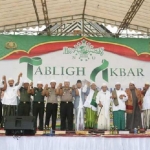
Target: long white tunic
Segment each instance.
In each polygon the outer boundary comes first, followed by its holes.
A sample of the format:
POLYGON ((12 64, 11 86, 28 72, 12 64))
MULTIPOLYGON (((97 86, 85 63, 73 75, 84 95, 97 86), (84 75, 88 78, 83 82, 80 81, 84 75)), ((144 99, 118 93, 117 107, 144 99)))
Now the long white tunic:
POLYGON ((85 128, 84 123, 84 110, 83 101, 85 100, 81 99, 86 97, 82 97, 82 92, 85 93, 86 93, 87 89, 87 85, 83 85, 85 86, 81 88, 78 88, 80 100, 79 98, 79 104, 76 110, 75 109, 76 113, 77 117, 76 115, 76 121, 75 126, 77 127, 75 127, 77 131, 80 130, 84 130, 84 126, 85 128))
POLYGON ((103 106, 102 108, 100 107, 98 107, 98 124, 97 128, 103 130, 107 130, 105 129, 109 130, 110 126, 110 116, 109 111, 111 99, 110 96, 111 98, 111 93, 109 91, 103 92, 102 90, 97 94, 96 101, 98 105, 100 101, 103 106))
POLYGON ((80 98, 79 103, 79 105, 77 111, 77 115, 76 113, 77 117, 76 124, 76 128, 77 132, 79 130, 84 130, 84 114, 83 103, 81 93, 81 89, 82 88, 78 89, 80 98))
POLYGON ((128 97, 125 91, 121 90, 116 90, 116 92, 118 100, 119 105, 117 106, 116 107, 113 102, 113 112, 114 111, 122 110, 125 111, 126 109, 125 101, 127 101, 128 97), (121 96, 119 95, 124 95, 127 97, 123 97, 123 99, 118 98, 121 96))
POLYGON ((145 95, 143 99, 143 110, 145 110, 150 109, 150 88, 147 89, 149 90, 147 90, 145 95))

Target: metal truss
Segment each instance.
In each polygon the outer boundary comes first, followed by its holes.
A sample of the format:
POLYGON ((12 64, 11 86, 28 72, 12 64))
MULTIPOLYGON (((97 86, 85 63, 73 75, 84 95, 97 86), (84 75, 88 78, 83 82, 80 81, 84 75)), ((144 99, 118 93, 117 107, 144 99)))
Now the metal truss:
POLYGON ((121 32, 122 31, 125 29, 127 29, 131 22, 134 17, 143 3, 145 1, 143 0, 134 0, 126 15, 125 16, 118 29, 116 36, 120 36, 119 35, 121 32))
POLYGON ((85 0, 84 3, 83 11, 82 16, 82 34, 84 37, 84 30, 85 32, 84 26, 85 14, 85 12, 87 0, 85 0))
MULTIPOLYGON (((45 24, 44 20, 39 20, 39 23, 35 22, 36 21, 23 23, 18 24, 14 24, 12 28, 12 24, 11 27, 9 25, 5 26, 0 26, 0 30, 1 34, 5 34, 5 32, 13 32, 14 34, 18 33, 18 30, 22 30, 23 28, 36 27, 41 26, 45 24)), ((107 25, 118 26, 122 23, 121 22, 108 19, 103 18, 101 17, 97 17, 89 15, 84 14, 86 15, 84 15, 85 20, 98 23, 100 25, 102 24, 106 26, 107 25)), ((82 19, 82 14, 78 14, 78 15, 71 16, 67 16, 63 17, 49 19, 49 21, 52 26, 56 24, 60 24, 62 25, 66 23, 67 24, 69 23, 67 22, 81 21, 82 19)), ((146 28, 146 27, 139 26, 132 24, 131 23, 128 27, 128 29, 142 32, 141 34, 145 34, 145 32, 148 36, 150 33, 150 28, 146 28)), ((37 36, 39 33, 39 31, 37 31, 37 36)))
POLYGON ((37 19, 38 25, 39 23, 39 18, 37 9, 36 5, 35 0, 32 0, 34 9, 35 10, 35 14, 37 19))
POLYGON ((47 7, 46 0, 41 0, 42 8, 44 17, 45 25, 47 29, 47 35, 48 35, 52 34, 50 32, 50 28, 49 27, 50 23, 48 15, 48 11, 47 7))
MULTIPOLYGON (((112 37, 113 35, 107 28, 102 25, 100 25, 97 23, 96 22, 94 23, 90 21, 88 21, 84 19, 83 21, 83 19, 79 21, 75 21, 71 23, 57 24, 55 24, 55 25, 51 27, 50 32, 51 30, 51 35, 56 36, 66 36, 71 35, 73 36, 77 35, 73 32, 75 31, 79 31, 78 34, 78 35, 83 36, 90 36, 94 37, 95 35, 95 37, 102 36, 112 37), (83 23, 84 21, 84 25, 83 23)), ((41 35, 45 35, 47 33, 43 31, 39 34, 41 35)), ((46 32, 46 29, 45 30, 46 32)))
MULTIPOLYGON (((107 20, 103 18, 93 17, 95 16, 84 15, 84 18, 86 19, 83 19, 81 14, 74 16, 68 16, 60 18, 54 18, 49 20, 50 24, 42 31, 36 30, 38 31, 25 30, 22 28, 18 29, 19 24, 15 25, 14 24, 14 29, 10 29, 5 26, 3 30, 0 30, 0 34, 7 35, 47 35, 47 31, 50 30, 50 35, 53 36, 76 36, 95 37, 116 37, 115 32, 114 34, 109 31, 106 27, 108 25, 119 26, 117 25, 121 23, 111 20, 107 20), (74 30, 75 31, 80 31, 80 33, 79 34, 75 34, 74 30), (84 21, 84 25, 83 23, 84 21)), ((132 29, 140 31, 144 31, 140 34, 128 34, 128 32, 125 33, 127 34, 123 34, 121 33, 119 37, 123 38, 125 37, 144 38, 150 38, 150 29, 133 25, 129 24, 131 25, 128 27, 128 29, 132 29)), ((44 20, 39 20, 39 24, 35 24, 32 22, 27 23, 26 27, 30 27, 30 25, 37 27, 41 25, 44 25, 44 20)))

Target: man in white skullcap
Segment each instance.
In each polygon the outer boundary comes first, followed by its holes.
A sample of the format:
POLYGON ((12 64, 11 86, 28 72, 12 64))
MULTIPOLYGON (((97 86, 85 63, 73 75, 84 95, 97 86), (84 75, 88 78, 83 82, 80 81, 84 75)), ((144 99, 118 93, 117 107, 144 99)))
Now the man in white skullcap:
POLYGON ((127 116, 126 123, 126 128, 131 131, 135 128, 142 128, 141 112, 142 107, 143 97, 140 90, 135 87, 135 84, 132 80, 129 84, 129 88, 125 91, 128 97, 127 101, 126 102, 126 114, 127 112, 126 118, 127 116))
POLYGON ((74 85, 73 87, 72 85, 72 89, 70 86, 70 82, 69 80, 65 80, 64 83, 64 88, 61 83, 58 85, 57 90, 58 92, 61 97, 60 109, 61 125, 61 130, 67 130, 72 131, 73 129, 73 97, 75 97, 76 90, 74 85), (68 128, 66 128, 66 122, 67 120, 67 124, 68 128))
POLYGON ((115 85, 115 89, 112 92, 113 108, 113 125, 119 129, 117 130, 125 130, 125 112, 126 108, 125 101, 127 101, 128 97, 125 91, 121 89, 121 85, 118 81, 115 85))
POLYGON ((3 91, 4 89, 4 95, 2 100, 3 108, 3 114, 4 118, 6 116, 14 116, 16 115, 17 101, 17 91, 21 88, 23 80, 22 82, 22 73, 20 73, 18 77, 19 84, 16 87, 14 84, 14 79, 10 78, 8 79, 8 83, 7 85, 6 78, 5 76, 4 81, 4 86, 3 91))
POLYGON ((150 83, 148 82, 146 82, 144 88, 144 92, 142 92, 146 94, 143 94, 144 98, 143 99, 143 106, 142 104, 143 108, 142 106, 143 114, 143 125, 145 129, 150 129, 150 83))
POLYGON ((43 85, 42 81, 38 81, 37 83, 37 87, 34 87, 32 91, 33 99, 34 97, 33 102, 33 116, 35 116, 35 126, 37 129, 37 118, 39 115, 39 125, 38 129, 42 131, 43 129, 43 125, 44 109, 44 98, 46 95, 46 94, 43 89, 43 85))
POLYGON ((101 130, 109 130, 110 128, 110 116, 109 111, 111 99, 111 95, 110 90, 109 92, 106 84, 107 83, 103 83, 101 89, 98 93, 96 97, 96 102, 98 105, 98 123, 97 128, 101 130))
POLYGON ((3 76, 1 81, 0 84, 0 128, 3 127, 2 116, 2 96, 3 94, 2 93, 4 89, 4 80, 6 79, 5 76, 3 76))
POLYGON ((46 110, 45 125, 47 127, 50 127, 51 126, 53 131, 54 130, 56 129, 57 110, 58 106, 58 98, 57 98, 59 93, 58 92, 56 88, 56 82, 53 78, 50 82, 50 87, 48 87, 48 85, 45 86, 44 91, 46 91, 45 94, 46 92, 47 100, 46 110), (52 121, 50 126, 49 126, 50 122, 50 118, 52 121))
POLYGON ((88 95, 85 101, 84 106, 86 110, 86 122, 85 127, 88 129, 93 129, 95 127, 97 114, 97 108, 96 97, 98 93, 97 87, 95 83, 93 83, 95 82, 91 83, 91 87, 90 87, 88 95))

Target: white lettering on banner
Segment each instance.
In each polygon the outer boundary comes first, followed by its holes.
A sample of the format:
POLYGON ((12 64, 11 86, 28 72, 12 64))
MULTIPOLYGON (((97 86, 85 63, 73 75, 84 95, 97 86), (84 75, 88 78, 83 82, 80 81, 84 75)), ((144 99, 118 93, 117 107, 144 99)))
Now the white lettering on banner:
POLYGON ((85 67, 66 67, 68 68, 60 67, 61 68, 55 67, 48 67, 42 68, 39 66, 36 70, 34 74, 35 75, 65 75, 74 76, 72 75, 81 76, 85 76, 85 67))
POLYGON ((135 68, 137 69, 133 68, 126 69, 124 68, 110 68, 110 76, 144 76, 143 71, 143 69, 141 68, 135 68))
MULTIPOLYGON (((119 82, 121 83, 123 88, 129 87, 128 86, 129 82, 133 80, 136 84, 136 87, 143 87, 143 86, 146 81, 150 82, 149 74, 150 70, 149 66, 150 62, 140 61, 132 59, 118 55, 108 52, 105 52, 103 56, 99 57, 100 58, 97 57, 93 60, 91 59, 87 61, 82 61, 79 59, 73 59, 68 55, 63 55, 61 50, 56 52, 45 54, 39 56, 42 60, 42 64, 39 66, 33 66, 33 81, 35 85, 38 80, 42 80, 43 84, 49 83, 50 79, 54 79, 58 82, 57 83, 61 82, 62 83, 66 78, 70 80, 71 84, 75 84, 77 80, 82 79, 80 80, 85 80, 85 79, 91 82, 93 82, 91 78, 90 77, 92 71, 96 68, 102 65, 102 61, 103 59, 107 60, 109 64, 108 65, 105 69, 108 69, 106 73, 102 68, 97 74, 95 78, 95 82, 99 87, 104 82, 106 82, 109 87, 114 87, 115 82, 119 82), (102 76, 108 75, 108 81, 104 80, 102 76)), ((17 77, 20 72, 24 73, 23 74, 23 78, 27 79, 27 63, 19 63, 18 59, 16 60, 1 60, 1 64, 0 66, 1 72, 1 76, 6 75, 7 78, 11 77, 15 79, 16 82, 17 78, 17 77)))

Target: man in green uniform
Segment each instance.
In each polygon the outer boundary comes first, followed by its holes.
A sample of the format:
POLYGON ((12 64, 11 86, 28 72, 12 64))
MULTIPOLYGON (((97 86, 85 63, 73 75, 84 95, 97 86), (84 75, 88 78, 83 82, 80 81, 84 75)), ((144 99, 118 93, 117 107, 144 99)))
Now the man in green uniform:
POLYGON ((43 125, 44 109, 44 99, 45 95, 43 91, 43 83, 40 81, 37 82, 37 87, 34 87, 32 93, 34 97, 33 104, 33 116, 35 116, 35 126, 37 129, 37 118, 39 114, 39 130, 43 130, 43 125))
POLYGON ((31 81, 30 86, 28 81, 24 81, 23 85, 20 89, 19 92, 20 90, 20 102, 18 106, 18 115, 21 116, 29 116, 30 112, 31 104, 30 99, 31 101, 31 95, 33 92, 33 84, 31 81))

